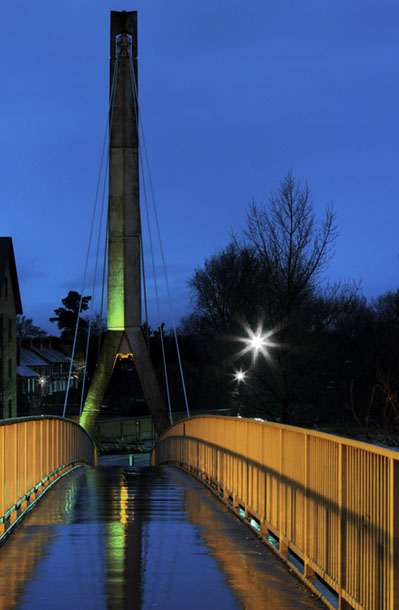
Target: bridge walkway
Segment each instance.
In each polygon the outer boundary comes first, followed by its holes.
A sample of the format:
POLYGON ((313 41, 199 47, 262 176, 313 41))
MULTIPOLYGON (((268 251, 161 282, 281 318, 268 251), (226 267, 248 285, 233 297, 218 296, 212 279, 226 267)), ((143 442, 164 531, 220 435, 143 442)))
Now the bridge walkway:
POLYGON ((151 468, 137 458, 135 467, 128 466, 128 456, 102 458, 99 468, 80 468, 58 482, 22 521, 0 549, 0 573, 8 577, 0 579, 0 610, 23 609, 101 609, 222 610, 274 610, 319 610, 325 607, 302 583, 289 573, 281 561, 199 481, 171 467, 151 468))

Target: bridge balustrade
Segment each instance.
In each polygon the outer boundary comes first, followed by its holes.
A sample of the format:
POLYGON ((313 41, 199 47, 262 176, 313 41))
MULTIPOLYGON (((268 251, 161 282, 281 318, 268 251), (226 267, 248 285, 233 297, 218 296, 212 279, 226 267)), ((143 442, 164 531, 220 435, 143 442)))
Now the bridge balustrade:
POLYGON ((53 482, 77 466, 85 464, 93 465, 97 464, 97 453, 94 443, 86 431, 73 421, 57 417, 32 417, 20 419, 0 421, 0 541, 6 536, 11 528, 53 482))
POLYGON ((290 566, 331 608, 365 610, 399 610, 399 456, 396 452, 365 443, 306 429, 238 418, 197 417, 175 424, 161 436, 152 455, 152 464, 172 464, 183 468, 200 478, 242 517, 247 520, 290 566))

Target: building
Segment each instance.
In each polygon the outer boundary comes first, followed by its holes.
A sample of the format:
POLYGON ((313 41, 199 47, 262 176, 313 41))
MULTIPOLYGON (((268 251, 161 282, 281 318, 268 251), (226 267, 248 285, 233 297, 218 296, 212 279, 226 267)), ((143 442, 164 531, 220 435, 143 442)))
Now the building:
POLYGON ((17 315, 23 314, 12 241, 11 237, 0 237, 0 419, 17 417, 17 348, 16 323, 17 315))
MULTIPOLYGON (((19 386, 19 401, 22 413, 26 415, 34 415, 44 411, 53 414, 60 414, 60 406, 63 402, 68 380, 70 365, 70 358, 52 346, 52 337, 46 338, 23 340, 20 350, 20 363, 17 370, 19 386)), ((74 365, 70 382, 70 390, 77 389, 79 381, 77 371, 74 365)))

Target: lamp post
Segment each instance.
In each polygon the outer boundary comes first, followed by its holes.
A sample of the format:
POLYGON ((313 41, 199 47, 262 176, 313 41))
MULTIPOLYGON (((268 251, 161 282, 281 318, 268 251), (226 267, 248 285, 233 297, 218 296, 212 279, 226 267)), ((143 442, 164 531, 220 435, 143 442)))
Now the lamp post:
POLYGON ((233 377, 236 382, 237 382, 237 386, 233 392, 233 395, 236 395, 238 399, 238 404, 240 404, 240 392, 239 387, 241 382, 245 382, 247 376, 246 372, 241 369, 239 370, 234 372, 233 377))
POLYGON ((253 356, 253 381, 252 385, 253 401, 253 418, 256 418, 257 413, 256 410, 256 369, 257 357, 260 352, 264 353, 266 349, 266 335, 262 335, 259 330, 256 334, 249 338, 249 343, 253 356))
POLYGON ((274 345, 269 339, 273 332, 271 331, 264 333, 260 325, 255 332, 248 328, 247 330, 248 336, 245 338, 241 338, 240 341, 244 342, 246 345, 241 351, 239 355, 244 355, 250 352, 252 353, 253 367, 252 383, 253 403, 253 417, 256 418, 256 394, 255 390, 256 378, 256 364, 258 355, 262 354, 266 359, 269 355, 268 348, 274 346, 274 345))

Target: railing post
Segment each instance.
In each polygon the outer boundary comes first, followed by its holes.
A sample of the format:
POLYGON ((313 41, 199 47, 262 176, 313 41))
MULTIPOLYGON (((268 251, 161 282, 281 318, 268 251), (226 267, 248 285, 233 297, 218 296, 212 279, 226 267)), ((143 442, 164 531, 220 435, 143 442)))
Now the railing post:
MULTIPOLYGON (((280 428, 279 433, 279 438, 280 442, 279 447, 279 471, 278 510, 278 528, 280 535, 280 543, 281 541, 281 537, 285 536, 286 510, 284 493, 285 491, 285 484, 283 484, 283 472, 284 466, 283 453, 284 437, 282 428, 280 428)), ((280 545, 280 551, 281 549, 281 543, 280 545)))
POLYGON ((346 477, 347 473, 346 452, 346 447, 340 442, 339 449, 339 462, 338 466, 339 470, 339 478, 338 482, 339 488, 338 506, 339 514, 339 523, 340 523, 338 535, 339 563, 339 589, 338 593, 339 599, 339 610, 348 610, 352 607, 344 600, 342 593, 346 586, 346 563, 347 559, 346 536, 346 524, 347 520, 346 499, 346 477))
POLYGON ((18 469, 18 433, 17 424, 12 424, 12 429, 14 434, 13 445, 13 459, 14 471, 13 475, 14 481, 14 486, 13 490, 16 495, 18 492, 18 480, 19 476, 18 469))
MULTIPOLYGON (((5 505, 6 501, 5 492, 5 465, 6 459, 5 436, 5 427, 1 425, 0 430, 0 495, 0 515, 3 515, 5 512, 5 505)), ((0 536, 3 532, 0 526, 0 536)))
POLYGON ((390 610, 399 610, 399 462, 390 458, 390 498, 389 517, 390 521, 389 525, 390 533, 390 597, 391 599, 390 610))
POLYGON ((304 575, 307 580, 313 581, 315 575, 314 570, 309 566, 310 552, 310 515, 309 494, 310 464, 310 437, 305 432, 304 437, 305 448, 304 455, 305 456, 304 463, 305 472, 304 473, 304 551, 304 575))

